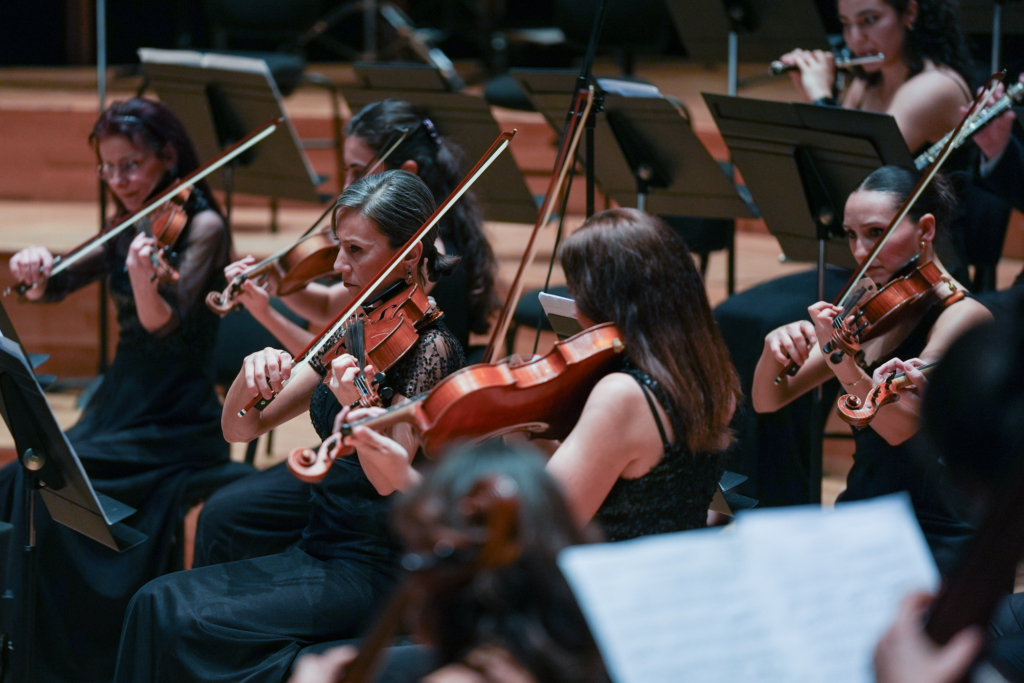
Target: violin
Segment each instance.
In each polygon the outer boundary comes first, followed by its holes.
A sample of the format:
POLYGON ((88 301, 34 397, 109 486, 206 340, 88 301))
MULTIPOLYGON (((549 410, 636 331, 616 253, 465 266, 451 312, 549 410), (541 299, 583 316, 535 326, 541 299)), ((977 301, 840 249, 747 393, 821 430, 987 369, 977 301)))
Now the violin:
MULTIPOLYGON (((172 246, 187 221, 183 214, 184 204, 188 197, 185 191, 274 133, 280 127, 284 125, 284 118, 271 119, 261 128, 254 131, 227 149, 218 157, 206 165, 194 171, 178 183, 162 193, 149 204, 125 219, 115 226, 78 246, 65 256, 56 256, 49 277, 55 276, 89 254, 97 247, 112 239, 140 221, 159 211, 163 219, 152 218, 151 229, 166 236, 157 240, 166 247, 172 246)), ((13 290, 23 295, 30 287, 22 282, 3 291, 4 297, 13 290)), ((174 278, 169 272, 165 271, 165 277, 174 278)), ((157 268, 158 274, 163 266, 157 268)))
POLYGON ((168 263, 172 251, 188 221, 185 205, 191 197, 193 186, 183 188, 163 205, 142 221, 144 232, 156 240, 157 246, 149 256, 154 269, 153 279, 172 284, 179 280, 180 274, 168 263))
POLYGON ((854 306, 852 315, 845 311, 834 319, 833 324, 836 330, 831 340, 822 347, 823 353, 830 354, 830 361, 834 364, 841 362, 843 354, 856 356, 863 365, 863 355, 859 354, 860 344, 885 335, 903 323, 920 319, 935 305, 948 306, 964 298, 964 290, 958 289, 950 276, 943 273, 935 263, 930 261, 920 266, 915 266, 916 257, 899 271, 906 274, 897 276, 865 301, 854 306))
MULTIPOLYGON (((899 401, 900 397, 899 391, 910 382, 905 373, 897 373, 893 372, 885 380, 873 387, 864 401, 854 394, 846 394, 838 397, 836 408, 838 414, 841 419, 857 428, 866 428, 874 418, 880 407, 899 401)), ((923 373, 930 372, 938 362, 933 362, 921 366, 917 369, 923 373)))
MULTIPOLYGON (((205 299, 208 306, 219 315, 224 316, 236 306, 235 300, 247 279, 254 279, 260 286, 275 271, 279 279, 278 296, 286 296, 302 289, 311 282, 334 274, 333 265, 337 258, 339 244, 333 232, 325 227, 317 229, 326 216, 335 209, 340 194, 299 238, 295 243, 255 264, 233 278, 223 292, 209 292, 205 299)), ((408 128, 398 128, 381 150, 364 168, 357 179, 373 174, 404 141, 411 134, 408 128)))
POLYGON ((405 421, 413 426, 428 457, 437 457, 454 442, 482 442, 514 431, 526 431, 538 438, 563 440, 575 425, 593 388, 602 377, 613 369, 625 348, 623 337, 613 323, 602 323, 556 344, 543 358, 522 362, 507 359, 497 363, 484 363, 464 368, 443 379, 429 392, 393 407, 382 415, 344 425, 326 441, 315 455, 310 449, 298 449, 289 456, 288 467, 297 478, 315 483, 324 477, 336 458, 352 451, 343 447, 343 437, 351 435, 352 428, 362 425, 379 430, 405 421))
MULTIPOLYGON (((911 210, 953 150, 963 142, 969 128, 984 111, 982 105, 989 97, 1002 76, 1001 72, 991 76, 987 84, 979 93, 963 118, 948 138, 942 151, 924 174, 902 205, 859 269, 850 279, 834 302, 838 306, 845 309, 850 303, 855 285, 861 281, 867 271, 899 225, 911 210)), ((794 376, 801 367, 793 360, 775 377, 774 384, 778 385, 786 376, 794 376)), ((880 305, 889 298, 878 301, 880 305)))
MULTIPOLYGON (((383 284, 397 265, 411 252, 414 247, 429 231, 435 227, 451 208, 508 146, 515 135, 516 130, 501 133, 489 149, 468 174, 431 216, 388 261, 377 275, 365 284, 352 300, 320 334, 316 336, 297 358, 291 376, 295 377, 298 366, 308 363, 309 359, 335 343, 336 335, 344 328, 350 317, 366 303, 372 293, 383 284)), ((241 417, 254 408, 261 411, 274 399, 257 396, 239 411, 237 416, 241 417)))

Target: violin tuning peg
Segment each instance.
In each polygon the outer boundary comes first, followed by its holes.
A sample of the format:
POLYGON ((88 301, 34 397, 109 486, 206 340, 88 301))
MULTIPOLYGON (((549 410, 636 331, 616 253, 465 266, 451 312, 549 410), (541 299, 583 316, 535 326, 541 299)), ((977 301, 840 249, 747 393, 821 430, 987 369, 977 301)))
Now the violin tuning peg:
POLYGON ((374 377, 374 383, 380 385, 385 384, 387 379, 385 372, 377 372, 374 377))
POLYGON ((380 390, 379 394, 382 399, 389 402, 394 395, 394 391, 389 387, 385 387, 380 390))
POLYGON ((842 362, 843 357, 843 353, 841 351, 837 351, 830 355, 830 361, 833 365, 837 365, 842 362))

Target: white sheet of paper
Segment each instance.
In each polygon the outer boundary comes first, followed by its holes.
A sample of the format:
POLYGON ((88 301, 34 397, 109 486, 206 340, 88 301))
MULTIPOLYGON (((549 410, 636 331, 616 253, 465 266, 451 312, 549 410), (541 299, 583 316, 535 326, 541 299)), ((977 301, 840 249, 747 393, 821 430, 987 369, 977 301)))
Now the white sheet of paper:
POLYGON ((909 504, 903 496, 892 496, 824 511, 816 507, 755 510, 745 514, 727 531, 710 530, 661 535, 621 543, 569 548, 558 559, 592 628, 613 679, 618 683, 790 682, 871 683, 871 654, 876 641, 892 621, 902 595, 912 590, 935 590, 939 577, 909 504))

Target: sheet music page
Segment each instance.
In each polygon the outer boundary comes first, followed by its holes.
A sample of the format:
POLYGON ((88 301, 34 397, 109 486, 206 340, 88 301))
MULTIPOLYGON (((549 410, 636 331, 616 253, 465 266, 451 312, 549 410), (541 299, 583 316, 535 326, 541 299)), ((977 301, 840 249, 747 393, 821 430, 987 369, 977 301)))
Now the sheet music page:
POLYGON ((939 578, 907 500, 899 495, 871 501, 845 504, 832 512, 815 507, 757 510, 744 514, 731 528, 661 535, 622 543, 568 548, 558 560, 591 626, 613 678, 617 683, 690 682, 775 682, 870 683, 873 644, 891 622, 902 595, 911 590, 934 590, 939 578))

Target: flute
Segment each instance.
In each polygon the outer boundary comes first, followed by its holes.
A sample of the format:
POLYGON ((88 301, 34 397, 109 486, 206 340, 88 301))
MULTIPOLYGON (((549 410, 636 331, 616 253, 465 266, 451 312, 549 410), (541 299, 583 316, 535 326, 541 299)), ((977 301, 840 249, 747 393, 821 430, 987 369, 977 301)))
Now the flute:
MULTIPOLYGON (((883 61, 885 58, 884 54, 879 53, 862 57, 848 58, 837 58, 835 62, 835 68, 838 70, 848 70, 854 67, 877 63, 883 61)), ((799 70, 799 67, 795 65, 787 65, 777 60, 772 62, 769 67, 769 75, 776 75, 799 70)))

